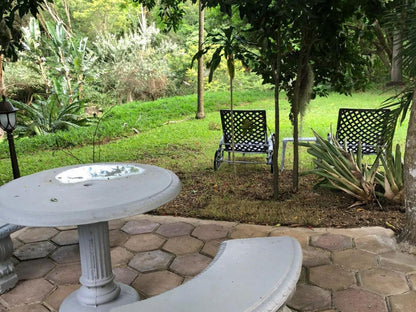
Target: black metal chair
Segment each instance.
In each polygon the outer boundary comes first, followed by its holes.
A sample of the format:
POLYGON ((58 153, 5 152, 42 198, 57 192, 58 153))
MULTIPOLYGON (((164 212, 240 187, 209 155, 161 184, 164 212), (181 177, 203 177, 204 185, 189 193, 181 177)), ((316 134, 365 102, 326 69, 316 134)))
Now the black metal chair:
MULTIPOLYGON (((232 114, 230 110, 221 110, 220 113, 223 132, 223 136, 219 143, 219 148, 216 150, 214 158, 214 170, 218 170, 222 162, 231 162, 232 144, 232 123, 234 126, 234 152, 243 154, 266 154, 266 160, 265 164, 272 165, 273 145, 274 134, 267 136, 266 110, 233 110, 232 114), (228 159, 224 159, 224 152, 228 152, 228 159)), ((261 163, 263 162, 255 161, 239 160, 235 163, 261 163)))
POLYGON ((358 143, 361 142, 362 150, 362 154, 377 154, 379 150, 384 148, 386 143, 384 135, 386 130, 390 109, 360 109, 340 108, 339 110, 336 134, 335 136, 338 142, 343 147, 346 141, 346 149, 351 152, 357 153, 358 147, 358 143))

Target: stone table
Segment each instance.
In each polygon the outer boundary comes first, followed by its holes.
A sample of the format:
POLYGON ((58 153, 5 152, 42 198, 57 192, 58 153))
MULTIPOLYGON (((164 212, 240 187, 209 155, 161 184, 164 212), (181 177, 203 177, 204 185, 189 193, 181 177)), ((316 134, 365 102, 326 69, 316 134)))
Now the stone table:
POLYGON ((137 292, 129 286, 114 282, 111 264, 109 241, 108 221, 144 213, 153 210, 176 197, 180 190, 180 183, 178 177, 170 171, 159 167, 140 164, 114 163, 98 163, 93 164, 70 166, 48 170, 14 180, 0 187, 0 218, 10 223, 27 226, 52 227, 77 225, 78 229, 82 273, 80 279, 82 287, 64 299, 59 312, 78 311, 110 311, 113 307, 140 300, 137 292))

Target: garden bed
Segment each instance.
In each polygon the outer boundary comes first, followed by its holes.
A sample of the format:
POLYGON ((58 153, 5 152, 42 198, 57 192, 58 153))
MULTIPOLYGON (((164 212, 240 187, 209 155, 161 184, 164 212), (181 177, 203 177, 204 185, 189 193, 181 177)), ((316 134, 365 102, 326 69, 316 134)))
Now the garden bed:
POLYGON ((391 228, 397 232, 403 227, 405 218, 404 208, 387 202, 381 202, 382 210, 377 205, 352 207, 355 201, 353 198, 341 192, 319 187, 314 187, 318 180, 314 175, 301 176, 299 190, 296 194, 292 192, 292 182, 291 171, 286 170, 281 175, 279 201, 273 201, 272 176, 266 166, 236 166, 236 176, 233 172, 232 166, 224 166, 215 172, 210 169, 200 170, 189 173, 177 172, 183 184, 182 192, 174 201, 158 209, 155 213, 191 217, 208 218, 222 220, 281 226, 338 227, 382 226, 391 228))

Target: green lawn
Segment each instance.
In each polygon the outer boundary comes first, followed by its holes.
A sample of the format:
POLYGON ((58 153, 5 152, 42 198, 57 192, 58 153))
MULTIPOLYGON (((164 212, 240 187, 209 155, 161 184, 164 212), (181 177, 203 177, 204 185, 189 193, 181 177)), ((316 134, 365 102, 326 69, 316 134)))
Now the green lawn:
MULTIPOLYGON (((193 110, 196 105, 195 96, 178 97, 145 103, 132 103, 113 108, 101 122, 96 140, 94 157, 96 162, 116 161, 149 162, 183 171, 187 171, 199 168, 211 168, 214 154, 221 136, 218 108, 228 108, 228 94, 207 94, 206 118, 202 120, 195 120, 193 110)), ((22 176, 50 168, 80 163, 88 163, 93 161, 93 147, 91 143, 96 126, 92 126, 88 129, 76 129, 70 132, 37 139, 16 139, 16 146, 22 176), (58 141, 65 142, 58 147, 54 143, 58 141)), ((311 102, 303 119, 300 136, 313 136, 312 129, 324 137, 331 131, 331 127, 335 131, 338 111, 339 107, 376 108, 390 95, 373 92, 365 92, 348 96, 332 94, 326 98, 317 98, 311 102)), ((236 107, 244 109, 263 109, 267 110, 268 126, 271 133, 274 129, 274 105, 272 93, 245 92, 236 94, 236 107)), ((286 99, 282 95, 280 115, 281 130, 279 142, 284 137, 291 137, 292 127, 288 117, 290 108, 286 99)), ((0 159, 0 184, 10 181, 12 175, 7 150, 7 144, 4 140, 0 145, 2 159, 0 159)), ((312 161, 304 149, 301 149, 301 169, 309 169, 312 165, 312 161)), ((402 145, 405 141, 406 124, 397 128, 395 140, 402 145)), ((292 144, 290 144, 286 153, 285 169, 291 167, 292 144)))

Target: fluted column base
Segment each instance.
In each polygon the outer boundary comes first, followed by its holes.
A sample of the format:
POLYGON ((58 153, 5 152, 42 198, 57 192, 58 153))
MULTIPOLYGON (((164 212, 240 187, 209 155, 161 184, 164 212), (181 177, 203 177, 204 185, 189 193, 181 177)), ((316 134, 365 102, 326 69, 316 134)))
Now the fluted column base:
POLYGON ((139 300, 139 296, 135 290, 128 286, 114 282, 114 276, 112 271, 109 238, 108 222, 100 222, 98 223, 78 226, 79 242, 81 265, 81 275, 80 279, 81 287, 64 300, 60 308, 59 312, 78 311, 108 311, 116 306, 133 302, 139 300))

